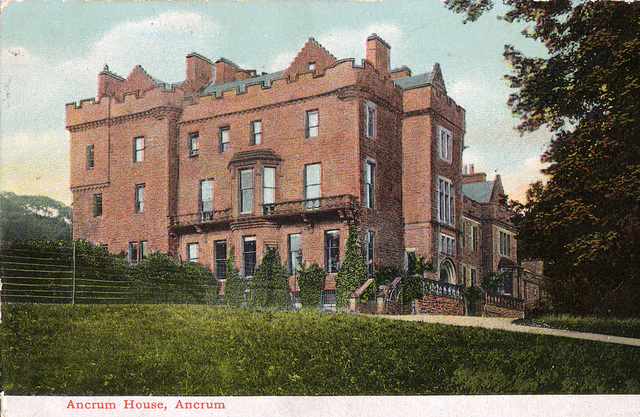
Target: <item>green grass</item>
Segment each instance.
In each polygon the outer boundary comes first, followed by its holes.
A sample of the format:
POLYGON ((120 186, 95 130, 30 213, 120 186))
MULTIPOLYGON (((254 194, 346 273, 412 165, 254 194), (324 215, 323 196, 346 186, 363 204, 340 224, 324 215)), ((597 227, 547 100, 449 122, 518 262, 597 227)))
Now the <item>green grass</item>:
POLYGON ((640 318, 620 319, 594 318, 585 318, 563 315, 561 316, 545 316, 533 319, 521 319, 516 321, 516 324, 533 325, 544 325, 559 329, 601 334, 624 337, 635 338, 640 338, 640 318))
POLYGON ((394 320, 342 314, 260 311, 219 307, 171 305, 83 306, 12 306, 3 306, 3 323, 0 327, 0 341, 2 352, 2 389, 10 394, 41 393, 111 395, 349 395, 401 394, 640 393, 640 348, 564 338, 394 320))

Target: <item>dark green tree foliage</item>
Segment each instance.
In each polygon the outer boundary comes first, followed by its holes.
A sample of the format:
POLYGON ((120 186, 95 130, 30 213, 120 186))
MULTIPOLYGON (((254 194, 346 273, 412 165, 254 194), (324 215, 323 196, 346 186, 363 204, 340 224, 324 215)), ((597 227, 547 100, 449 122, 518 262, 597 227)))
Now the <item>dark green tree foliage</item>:
POLYGON ((426 260, 424 256, 414 257, 410 263, 410 267, 406 274, 402 279, 401 283, 402 287, 402 301, 405 305, 423 297, 422 281, 425 273, 433 270, 432 263, 426 260))
POLYGON ((303 309, 317 310, 321 305, 322 291, 326 273, 316 264, 312 264, 299 270, 298 274, 299 300, 303 309))
POLYGON ((185 262, 176 260, 164 254, 152 253, 138 265, 132 267, 132 276, 135 284, 134 289, 135 301, 142 303, 177 303, 200 304, 215 304, 217 300, 217 290, 218 284, 213 274, 203 265, 193 262, 185 262))
POLYGON ((363 260, 359 243, 358 234, 358 227, 352 226, 349 230, 348 236, 345 248, 345 252, 340 265, 336 279, 336 304, 337 308, 343 309, 347 307, 349 302, 349 296, 363 284, 366 279, 367 275, 366 267, 363 260))
MULTIPOLYGON (((527 202, 512 204, 518 211, 519 243, 522 255, 545 260, 545 287, 554 311, 581 314, 639 315, 640 308, 640 192, 640 73, 640 5, 636 2, 550 0, 543 1, 504 0, 510 8, 504 18, 508 21, 525 21, 533 24, 523 35, 545 44, 549 55, 543 58, 526 57, 511 46, 506 46, 505 57, 514 70, 507 78, 515 91, 507 101, 515 114, 521 117, 520 132, 528 132, 547 125, 555 136, 541 159, 551 165, 543 171, 549 176, 548 184, 534 184, 529 191, 527 202)), ((467 12, 471 21, 494 4, 490 1, 447 0, 447 5, 454 10, 467 12)))
POLYGON ((45 240, 56 239, 71 239, 71 209, 62 203, 45 196, 22 196, 9 192, 1 192, 0 197, 0 237, 3 244, 7 244, 19 239, 41 239, 45 240))
POLYGON ((234 247, 230 247, 229 254, 226 263, 226 280, 224 286, 224 297, 228 306, 237 307, 243 306, 245 289, 246 289, 246 283, 240 278, 238 270, 235 265, 234 258, 234 247))
POLYGON ((288 277, 287 270, 281 263, 276 253, 272 250, 268 250, 255 270, 252 277, 251 288, 251 296, 250 305, 255 308, 286 309, 290 306, 290 294, 287 281, 288 277))
POLYGON ((394 265, 382 265, 375 270, 373 275, 377 286, 379 286, 388 284, 396 278, 400 276, 400 272, 398 268, 394 265))

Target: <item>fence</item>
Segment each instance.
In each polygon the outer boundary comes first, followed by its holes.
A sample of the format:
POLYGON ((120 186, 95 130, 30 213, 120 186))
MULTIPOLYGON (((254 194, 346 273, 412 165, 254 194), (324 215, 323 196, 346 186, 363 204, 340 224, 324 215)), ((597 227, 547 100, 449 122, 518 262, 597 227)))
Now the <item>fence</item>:
POLYGON ((217 301, 217 282, 213 278, 209 283, 201 276, 186 273, 192 265, 181 267, 179 263, 163 262, 155 263, 153 270, 139 268, 104 252, 103 256, 93 257, 77 252, 75 243, 68 249, 36 251, 32 249, 1 248, 0 253, 0 272, 1 280, 0 301, 7 303, 64 303, 77 304, 168 303, 211 303, 217 301))

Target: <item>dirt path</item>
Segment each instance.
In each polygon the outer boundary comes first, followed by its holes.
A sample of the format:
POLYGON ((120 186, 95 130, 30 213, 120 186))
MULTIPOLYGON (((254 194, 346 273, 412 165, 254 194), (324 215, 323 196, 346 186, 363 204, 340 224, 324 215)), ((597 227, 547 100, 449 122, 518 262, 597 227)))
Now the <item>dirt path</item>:
POLYGON ((640 347, 640 339, 581 332, 521 325, 513 324, 513 319, 505 318, 474 317, 466 316, 431 315, 383 315, 377 317, 413 321, 420 321, 432 323, 437 323, 449 325, 466 326, 529 333, 573 338, 636 346, 640 347))

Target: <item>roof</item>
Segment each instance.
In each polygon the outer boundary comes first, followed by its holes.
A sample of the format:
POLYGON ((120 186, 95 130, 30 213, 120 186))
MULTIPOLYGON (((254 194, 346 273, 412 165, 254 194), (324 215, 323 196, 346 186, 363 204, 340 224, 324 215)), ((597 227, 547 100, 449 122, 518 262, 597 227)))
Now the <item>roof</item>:
POLYGON ((491 198, 493 186, 493 181, 481 181, 464 184, 462 184, 462 194, 466 197, 477 202, 484 203, 489 202, 491 198))
POLYGON ((420 74, 414 76, 404 77, 393 80, 397 85, 404 89, 407 88, 424 85, 429 84, 430 77, 431 73, 426 73, 420 74))
POLYGON ((284 71, 280 71, 249 78, 222 83, 217 83, 211 82, 200 90, 197 94, 215 94, 215 96, 219 96, 223 90, 236 89, 238 93, 243 92, 243 91, 247 85, 252 84, 261 83, 263 87, 267 86, 273 79, 281 78, 284 71))

